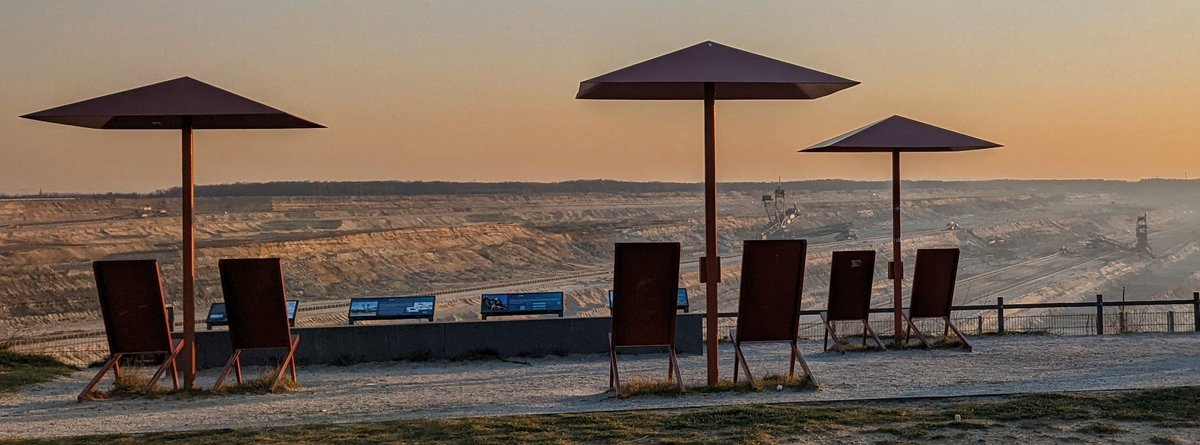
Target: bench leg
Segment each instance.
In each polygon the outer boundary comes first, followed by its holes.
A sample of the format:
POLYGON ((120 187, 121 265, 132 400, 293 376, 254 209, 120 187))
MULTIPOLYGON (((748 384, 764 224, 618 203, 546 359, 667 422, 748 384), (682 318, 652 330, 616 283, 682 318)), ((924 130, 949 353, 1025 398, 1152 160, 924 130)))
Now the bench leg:
POLYGON ((113 355, 101 368, 91 381, 86 385, 82 391, 77 397, 77 402, 82 402, 86 397, 102 379, 105 374, 111 369, 114 369, 117 363, 124 354, 119 353, 113 355))

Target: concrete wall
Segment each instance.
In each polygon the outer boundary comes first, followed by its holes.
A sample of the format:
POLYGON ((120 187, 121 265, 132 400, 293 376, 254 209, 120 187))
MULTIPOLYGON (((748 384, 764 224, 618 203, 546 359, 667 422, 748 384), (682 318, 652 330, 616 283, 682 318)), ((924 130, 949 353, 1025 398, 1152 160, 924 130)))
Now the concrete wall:
MULTIPOLYGON (((363 324, 335 327, 293 328, 292 332, 301 336, 296 358, 300 364, 328 364, 415 359, 438 359, 461 358, 485 351, 493 352, 501 356, 606 353, 611 322, 610 317, 554 318, 539 319, 471 321, 467 322, 423 322, 409 321, 390 324, 363 324)), ((197 365, 202 368, 222 367, 231 355, 227 330, 197 332, 197 365)), ((703 354, 702 322, 704 314, 679 314, 677 321, 677 351, 682 354, 703 354)), ((260 363, 280 353, 264 351, 243 356, 246 363, 260 363)))

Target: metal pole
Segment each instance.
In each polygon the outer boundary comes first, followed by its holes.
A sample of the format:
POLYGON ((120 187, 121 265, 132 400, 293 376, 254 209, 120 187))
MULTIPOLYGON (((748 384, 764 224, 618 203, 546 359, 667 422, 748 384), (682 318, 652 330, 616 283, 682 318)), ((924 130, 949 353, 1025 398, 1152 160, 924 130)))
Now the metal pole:
POLYGON ((1175 333, 1175 316, 1174 318, 1175 312, 1173 311, 1167 311, 1167 329, 1168 333, 1175 333))
POLYGON ((1200 292, 1193 292, 1193 323, 1195 332, 1200 332, 1200 292))
POLYGON ((891 271, 894 283, 894 338, 898 345, 903 340, 902 317, 902 282, 904 274, 904 270, 901 260, 901 233, 900 202, 900 152, 897 150, 892 152, 892 170, 893 188, 892 192, 893 212, 893 262, 891 271))
POLYGON ((1004 310, 1004 301, 1003 297, 997 297, 997 328, 998 334, 1003 335, 1006 333, 1005 327, 1004 310))
POLYGON ((184 117, 182 128, 182 177, 181 200, 183 225, 182 268, 183 286, 182 290, 183 332, 184 348, 180 355, 184 363, 184 388, 190 389, 195 387, 196 363, 194 282, 195 276, 195 250, 193 217, 194 211, 194 159, 192 122, 190 117, 184 117))
POLYGON ((709 387, 716 385, 719 379, 718 360, 718 284, 720 280, 720 260, 717 247, 716 185, 715 170, 715 85, 707 82, 704 87, 705 95, 704 105, 705 137, 705 259, 702 263, 706 273, 707 345, 707 379, 709 387))
POLYGON ((1096 329, 1097 335, 1104 335, 1104 323, 1103 296, 1100 294, 1096 294, 1096 316, 1097 322, 1096 329))

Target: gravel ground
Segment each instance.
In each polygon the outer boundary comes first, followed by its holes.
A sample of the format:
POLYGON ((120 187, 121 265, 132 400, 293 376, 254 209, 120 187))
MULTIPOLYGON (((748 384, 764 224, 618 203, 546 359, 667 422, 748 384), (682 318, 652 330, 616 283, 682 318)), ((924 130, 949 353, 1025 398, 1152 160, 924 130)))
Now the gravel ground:
MULTIPOLYGON (((800 345, 822 386, 822 391, 798 390, 710 394, 691 393, 681 396, 641 396, 619 401, 607 388, 607 355, 594 355, 517 359, 530 364, 499 361, 358 364, 351 366, 307 366, 299 369, 303 390, 284 394, 211 396, 182 399, 146 399, 76 403, 73 399, 95 370, 79 371, 69 378, 28 388, 17 395, 0 399, 0 437, 34 437, 223 428, 242 428, 296 424, 614 410, 741 404, 954 396, 1057 391, 1147 388, 1200 385, 1200 334, 1145 334, 1095 337, 1022 336, 973 338, 974 354, 955 349, 876 352, 822 353, 818 341, 800 345)), ((751 346, 747 353, 757 376, 786 371, 787 346, 764 344, 751 346)), ((666 377, 665 355, 622 356, 622 380, 666 377)), ((705 359, 701 356, 682 356, 683 377, 688 385, 704 384, 705 359)), ((722 344, 723 373, 732 372, 732 346, 722 344)), ((198 382, 209 385, 215 380, 217 369, 200 374, 198 382)))

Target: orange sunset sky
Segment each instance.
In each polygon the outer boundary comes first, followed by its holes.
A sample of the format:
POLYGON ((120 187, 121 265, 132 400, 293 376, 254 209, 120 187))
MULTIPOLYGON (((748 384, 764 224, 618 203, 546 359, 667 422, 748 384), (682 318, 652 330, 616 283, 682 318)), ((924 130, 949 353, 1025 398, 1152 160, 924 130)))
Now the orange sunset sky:
POLYGON ((859 86, 813 101, 729 101, 717 105, 718 180, 762 181, 828 178, 881 179, 889 176, 887 155, 797 154, 796 150, 895 113, 1004 144, 1006 148, 969 153, 905 155, 904 176, 917 179, 1197 177, 1200 165, 1200 1, 602 1, 44 1, 0 0, 0 193, 146 191, 179 184, 178 132, 99 131, 18 119, 18 115, 185 75, 191 76, 328 126, 325 130, 215 131, 197 132, 197 177, 199 184, 285 180, 367 180, 552 181, 585 178, 698 182, 702 180, 702 110, 700 102, 575 101, 579 81, 706 40, 714 41, 862 82, 859 86))

